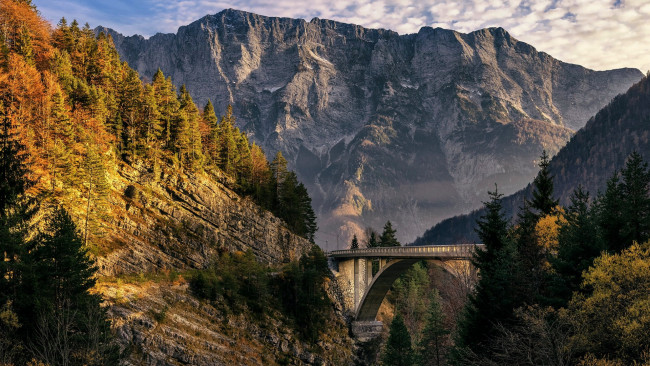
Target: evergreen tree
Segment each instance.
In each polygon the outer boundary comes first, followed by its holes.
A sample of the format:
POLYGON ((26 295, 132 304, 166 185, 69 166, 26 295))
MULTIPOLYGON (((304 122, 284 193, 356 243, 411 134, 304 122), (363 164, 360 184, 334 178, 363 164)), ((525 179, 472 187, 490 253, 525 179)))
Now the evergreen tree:
POLYGON ((457 358, 464 353, 465 347, 477 354, 484 354, 488 352, 487 342, 496 334, 495 325, 499 323, 507 323, 512 321, 514 308, 521 305, 521 301, 517 297, 518 293, 516 249, 514 244, 508 235, 508 225, 503 213, 501 199, 502 195, 496 190, 489 193, 491 200, 485 203, 486 212, 477 222, 478 227, 477 233, 485 247, 475 253, 472 262, 479 272, 479 279, 474 291, 470 296, 463 315, 459 322, 456 343, 457 358))
POLYGON ((549 168, 550 160, 545 150, 543 150, 539 164, 540 170, 533 182, 533 197, 530 203, 531 208, 537 211, 538 216, 541 217, 548 215, 557 207, 559 201, 553 198, 554 188, 553 177, 550 173, 549 168))
POLYGON ((100 235, 99 221, 106 213, 107 197, 109 190, 109 185, 106 176, 106 172, 103 161, 97 152, 95 146, 91 146, 87 143, 86 148, 86 156, 83 163, 83 170, 84 176, 83 185, 86 192, 86 211, 83 238, 84 245, 88 244, 89 235, 100 235))
POLYGON ((392 226, 391 222, 387 221, 385 225, 382 233, 380 237, 380 247, 386 247, 401 246, 400 242, 395 238, 396 230, 392 226))
POLYGON ((26 26, 23 25, 20 29, 20 32, 13 47, 15 52, 20 55, 24 57, 26 63, 33 66, 35 64, 34 55, 34 51, 32 47, 31 37, 28 30, 26 26))
POLYGON ((440 296, 435 288, 431 294, 426 323, 423 330, 421 339, 418 345, 418 355, 417 364, 423 366, 438 366, 446 364, 446 353, 447 339, 450 332, 444 327, 444 314, 440 305, 440 296))
POLYGON ((642 243, 646 241, 650 238, 650 198, 648 194, 650 187, 650 174, 648 171, 648 164, 644 162, 640 154, 635 151, 628 158, 625 166, 621 173, 622 180, 620 188, 623 197, 622 212, 623 225, 621 229, 621 242, 615 242, 611 243, 611 248, 615 251, 619 251, 630 246, 633 242, 642 243))
POLYGON ((74 364, 111 364, 117 361, 118 352, 111 342, 110 326, 107 320, 105 310, 100 307, 101 297, 88 291, 96 284, 94 277, 96 268, 83 245, 74 223, 65 210, 57 208, 46 222, 45 231, 38 236, 36 246, 25 260, 33 270, 25 275, 25 289, 20 306, 22 318, 34 320, 25 324, 23 331, 29 340, 32 353, 39 359, 51 365, 74 364))
POLYGON ((25 193, 33 184, 27 177, 28 170, 24 161, 25 147, 17 141, 17 136, 9 118, 5 115, 4 104, 0 100, 0 290, 0 307, 6 306, 15 300, 19 289, 21 266, 21 259, 27 251, 25 241, 27 234, 27 223, 34 211, 29 207, 34 204, 25 198, 25 193))
POLYGON ((527 201, 524 201, 524 205, 518 214, 517 226, 514 230, 514 238, 520 266, 519 271, 520 279, 519 284, 522 286, 518 290, 521 297, 526 303, 533 304, 537 302, 545 289, 543 284, 546 277, 545 266, 546 256, 544 250, 538 241, 536 230, 536 226, 539 220, 539 216, 532 211, 527 201))
POLYGON ((379 247, 380 245, 380 241, 377 234, 374 230, 370 229, 368 234, 367 232, 367 238, 366 247, 368 248, 379 247))
POLYGON ((207 151, 207 155, 214 164, 218 161, 218 152, 219 130, 219 122, 217 117, 213 105, 209 99, 203 110, 202 114, 202 118, 204 122, 209 128, 209 132, 205 149, 207 151))
POLYGON ((560 227, 558 239, 559 243, 557 256, 551 259, 551 263, 554 270, 551 280, 551 305, 557 308, 565 307, 571 298, 573 293, 579 291, 583 272, 593 265, 593 260, 600 255, 602 251, 606 249, 600 234, 600 228, 596 225, 595 211, 589 208, 589 194, 579 186, 573 193, 570 199, 571 203, 565 213, 566 223, 560 227))
POLYGON ((351 243, 350 249, 359 249, 359 243, 356 235, 353 235, 353 237, 351 243))
POLYGON ((399 366, 408 366, 413 365, 413 353, 411 341, 411 338, 401 315, 398 311, 394 317, 391 323, 389 335, 382 357, 382 365, 399 366))
POLYGON ((623 194, 621 188, 619 176, 618 172, 614 172, 612 176, 607 182, 605 192, 599 194, 594 204, 594 208, 597 214, 596 218, 598 225, 602 231, 602 238, 608 249, 613 250, 612 245, 621 246, 624 241, 622 235, 624 223, 623 214, 623 194))

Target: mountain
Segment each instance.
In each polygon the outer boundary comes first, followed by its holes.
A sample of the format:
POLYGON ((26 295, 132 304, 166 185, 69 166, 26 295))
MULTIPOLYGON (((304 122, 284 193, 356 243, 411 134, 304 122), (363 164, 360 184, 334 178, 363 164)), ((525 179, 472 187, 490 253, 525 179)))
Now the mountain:
MULTIPOLYGON (((551 161, 549 168, 554 177, 555 194, 560 200, 560 204, 568 204, 569 198, 575 188, 581 184, 593 197, 600 191, 604 191, 607 181, 615 172, 623 167, 629 154, 636 150, 646 161, 650 161, 650 80, 647 76, 631 87, 625 94, 619 95, 587 122, 586 126, 575 134, 566 146, 561 149, 551 161)), ((477 241, 474 229, 476 220, 482 215, 482 211, 478 210, 470 214, 444 220, 415 241, 414 245, 435 243, 440 244, 464 241, 477 241)), ((511 196, 504 198, 503 202, 506 213, 512 217, 525 198, 531 195, 531 185, 511 196)))
POLYGON ((392 220, 401 241, 407 242, 439 220, 477 207, 496 180, 505 194, 512 193, 531 181, 537 170, 535 161, 544 147, 553 155, 600 108, 643 76, 635 69, 596 71, 561 62, 525 43, 516 40, 502 28, 483 29, 468 34, 437 28, 424 27, 416 34, 400 35, 390 30, 372 29, 315 18, 310 21, 270 17, 229 9, 179 28, 177 34, 157 34, 148 39, 140 36, 125 36, 106 28, 95 29, 110 33, 121 56, 147 81, 159 68, 179 85, 185 84, 200 106, 211 100, 219 112, 232 103, 239 126, 271 156, 280 149, 312 195, 320 226, 317 242, 323 246, 342 248, 353 233, 359 234, 367 226, 382 227, 386 220, 392 220))

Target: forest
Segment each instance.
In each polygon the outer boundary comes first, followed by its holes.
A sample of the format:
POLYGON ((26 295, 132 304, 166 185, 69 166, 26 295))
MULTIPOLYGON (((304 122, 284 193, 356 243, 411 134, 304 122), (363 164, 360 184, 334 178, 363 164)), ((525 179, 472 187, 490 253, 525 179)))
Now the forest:
POLYGON ((450 299, 442 299, 431 285, 426 263, 422 263, 402 277, 394 287, 397 314, 391 324, 389 336, 381 356, 384 365, 646 365, 650 364, 650 306, 650 175, 648 165, 637 152, 627 156, 625 167, 610 177, 605 191, 592 198, 580 185, 575 189, 567 206, 560 206, 554 194, 554 178, 549 169, 549 159, 545 153, 541 156, 540 170, 532 185, 532 194, 524 200, 513 224, 507 218, 496 186, 477 223, 477 233, 485 248, 476 252, 472 262, 478 273, 478 281, 467 292, 470 296, 461 311, 441 311, 441 304, 449 305, 450 299), (423 296, 431 292, 430 300, 423 296))
MULTIPOLYGON (((158 70, 150 83, 143 83, 136 72, 120 60, 110 37, 95 33, 88 27, 62 19, 54 29, 44 20, 30 0, 0 0, 0 254, 0 364, 63 365, 114 365, 122 355, 114 342, 101 297, 94 290, 97 268, 91 252, 106 244, 104 225, 113 216, 111 194, 129 196, 130 191, 115 192, 110 179, 122 165, 139 166, 154 181, 167 172, 202 175, 221 183, 282 219, 291 231, 313 242, 316 220, 309 195, 279 151, 269 163, 264 152, 235 126, 235 117, 230 106, 219 119, 210 102, 198 109, 184 85, 177 90, 171 79, 158 70)), ((316 265, 302 261, 299 265, 305 271, 316 265)), ((295 274, 293 281, 303 278, 295 274)))

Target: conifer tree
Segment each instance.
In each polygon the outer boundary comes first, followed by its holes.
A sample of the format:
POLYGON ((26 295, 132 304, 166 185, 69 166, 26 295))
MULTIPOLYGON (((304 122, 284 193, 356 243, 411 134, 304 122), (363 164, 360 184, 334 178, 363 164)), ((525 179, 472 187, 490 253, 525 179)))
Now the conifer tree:
POLYGON ((540 170, 533 182, 533 197, 529 204, 531 208, 537 211, 537 216, 542 217, 548 215, 557 207, 559 201, 553 198, 554 190, 553 177, 549 170, 549 163, 550 165, 549 157, 544 149, 543 151, 539 163, 540 170))
POLYGON ((401 315, 398 311, 392 320, 388 339, 385 346, 382 357, 382 365, 401 366, 409 366, 413 365, 413 353, 410 335, 401 315))
POLYGON ((108 182, 106 178, 106 171, 102 160, 95 148, 97 147, 86 144, 86 155, 83 164, 83 169, 84 177, 83 185, 86 192, 86 209, 84 225, 83 239, 84 245, 88 245, 88 240, 89 234, 96 235, 100 234, 99 220, 106 214, 106 199, 108 194, 109 188, 108 182))
POLYGON ((602 231, 602 237, 609 250, 613 250, 612 246, 622 246, 623 240, 622 233, 624 224, 623 211, 623 195, 619 177, 619 173, 615 171, 611 178, 607 182, 605 192, 599 194, 594 204, 594 208, 597 213, 597 222, 602 231))
POLYGON ((15 52, 20 55, 24 57, 26 63, 33 66, 35 63, 34 55, 34 51, 32 46, 31 37, 27 29, 24 25, 20 28, 20 32, 13 47, 15 52))
POLYGON ((474 291, 470 296, 469 301, 459 322, 456 343, 456 355, 463 354, 465 347, 477 354, 484 354, 488 352, 487 342, 496 333, 495 324, 512 322, 514 308, 522 304, 518 297, 516 248, 514 244, 508 235, 508 223, 504 216, 501 201, 502 196, 495 188, 495 192, 489 192, 490 201, 485 202, 486 213, 477 221, 477 233, 485 248, 475 253, 472 262, 479 274, 479 279, 474 291))
POLYGON ((395 238, 396 230, 392 228, 392 223, 388 220, 385 225, 382 233, 379 239, 381 247, 386 247, 401 246, 400 242, 395 238))
POLYGON ((601 254, 606 248, 602 240, 601 231, 597 224, 594 210, 589 208, 589 195, 580 185, 573 193, 570 199, 571 203, 566 209, 565 214, 566 223, 561 226, 559 232, 557 257, 551 258, 551 263, 554 270, 550 285, 551 295, 550 303, 556 308, 565 307, 571 298, 573 293, 579 291, 583 273, 593 264, 593 260, 601 254))
POLYGON ((369 231, 370 231, 367 235, 367 240, 366 247, 368 248, 379 247, 380 245, 380 241, 377 234, 374 230, 370 229, 369 231))
POLYGON ((621 229, 621 242, 613 242, 611 248, 615 251, 619 251, 630 246, 633 242, 642 243, 646 241, 650 238, 650 197, 648 194, 650 187, 650 173, 648 170, 648 165, 637 151, 630 153, 625 166, 621 171, 622 180, 620 189, 623 196, 622 209, 622 218, 624 223, 621 229))
POLYGON ((94 275, 96 268, 83 245, 74 223, 65 210, 57 208, 49 218, 44 231, 36 240, 37 244, 26 260, 34 269, 26 275, 27 279, 19 314, 34 320, 26 325, 24 331, 28 337, 33 354, 39 359, 49 364, 100 364, 117 362, 117 350, 112 346, 110 329, 105 312, 100 306, 101 300, 99 295, 88 293, 95 283, 94 275), (37 297, 30 299, 29 295, 37 297))
POLYGON ((350 249, 359 249, 359 243, 356 234, 354 234, 352 239, 350 247, 350 249))
POLYGON ((234 177, 236 176, 236 162, 238 159, 237 152, 236 131, 235 133, 234 123, 235 119, 232 113, 232 108, 229 104, 225 115, 221 119, 219 126, 219 143, 218 145, 220 149, 219 156, 217 163, 220 168, 228 175, 234 177))
POLYGON ((216 116, 214 108, 210 100, 209 99, 203 110, 202 114, 202 118, 204 122, 208 127, 209 131, 204 148, 207 153, 207 155, 213 163, 218 162, 218 157, 219 125, 219 121, 216 116))
POLYGON ((447 339, 450 332, 444 327, 444 315, 440 303, 440 297, 437 290, 434 289, 431 294, 430 299, 425 326, 423 330, 421 339, 418 345, 417 364, 423 366, 440 366, 446 364, 446 355, 447 339))

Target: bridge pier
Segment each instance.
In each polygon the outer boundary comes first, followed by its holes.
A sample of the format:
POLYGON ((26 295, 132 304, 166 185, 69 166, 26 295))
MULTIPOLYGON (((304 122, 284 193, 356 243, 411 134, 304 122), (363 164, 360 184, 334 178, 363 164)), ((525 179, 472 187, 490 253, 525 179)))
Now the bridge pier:
POLYGON ((383 330, 383 323, 379 321, 353 321, 352 324, 352 332, 357 339, 363 342, 368 341, 375 338, 381 334, 383 330))

